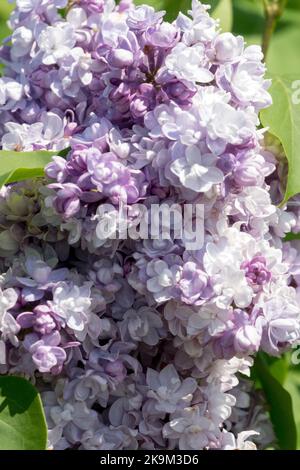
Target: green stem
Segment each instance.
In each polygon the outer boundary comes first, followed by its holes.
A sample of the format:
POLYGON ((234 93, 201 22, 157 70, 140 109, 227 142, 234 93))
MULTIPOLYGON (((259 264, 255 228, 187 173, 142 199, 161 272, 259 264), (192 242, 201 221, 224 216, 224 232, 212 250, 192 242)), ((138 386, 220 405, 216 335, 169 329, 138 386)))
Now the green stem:
POLYGON ((265 61, 266 61, 267 55, 267 54, 272 36, 275 30, 276 24, 276 17, 268 15, 266 15, 265 23, 265 27, 263 35, 262 48, 262 53, 263 51, 265 61))
POLYGON ((274 32, 278 21, 282 15, 286 6, 287 0, 263 0, 264 5, 265 19, 265 26, 263 34, 262 49, 264 56, 266 62, 266 59, 271 40, 272 36, 274 32))

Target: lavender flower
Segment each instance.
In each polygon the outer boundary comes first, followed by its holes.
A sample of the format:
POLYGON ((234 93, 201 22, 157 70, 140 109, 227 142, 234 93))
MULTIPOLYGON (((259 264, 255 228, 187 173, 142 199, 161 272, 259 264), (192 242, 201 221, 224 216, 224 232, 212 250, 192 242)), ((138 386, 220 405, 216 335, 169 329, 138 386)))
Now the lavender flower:
POLYGON ((182 383, 180 380, 176 370, 173 365, 166 366, 160 373, 148 368, 146 379, 150 389, 146 396, 155 400, 154 406, 157 411, 168 413, 172 413, 176 411, 178 407, 188 405, 192 399, 192 394, 196 389, 197 385, 195 380, 191 378, 189 379, 185 379, 182 383))

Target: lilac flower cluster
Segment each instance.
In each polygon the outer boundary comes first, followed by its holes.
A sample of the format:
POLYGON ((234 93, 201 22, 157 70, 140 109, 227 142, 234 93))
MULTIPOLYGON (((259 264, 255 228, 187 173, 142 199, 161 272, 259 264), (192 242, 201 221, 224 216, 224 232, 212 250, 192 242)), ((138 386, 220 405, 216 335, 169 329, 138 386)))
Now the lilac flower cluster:
POLYGON ((136 7, 131 0, 81 0, 19 0, 9 22, 13 33, 0 50, 5 69, 0 81, 0 139, 2 149, 22 151, 45 149, 60 151, 65 148, 66 157, 56 156, 46 169, 46 178, 9 185, 0 190, 0 372, 25 375, 35 382, 42 395, 49 428, 49 446, 56 449, 249 449, 268 446, 274 438, 262 397, 254 391, 249 377, 254 355, 260 350, 277 357, 300 340, 299 255, 292 243, 283 243, 284 235, 297 227, 297 214, 275 205, 278 162, 264 140, 265 130, 259 128, 258 112, 271 104, 262 53, 258 46, 246 46, 242 37, 221 32, 217 21, 208 16, 208 7, 194 0, 188 16, 181 13, 173 23, 164 22, 164 14, 147 5, 136 7), (122 222, 115 217, 119 207, 125 207, 129 226, 137 230, 143 217, 138 201, 146 207, 159 203, 200 204, 204 207, 204 244, 201 249, 190 251, 184 239, 149 239, 103 236, 103 223, 122 231, 122 222), (108 205, 112 208, 103 215, 102 206, 108 205))

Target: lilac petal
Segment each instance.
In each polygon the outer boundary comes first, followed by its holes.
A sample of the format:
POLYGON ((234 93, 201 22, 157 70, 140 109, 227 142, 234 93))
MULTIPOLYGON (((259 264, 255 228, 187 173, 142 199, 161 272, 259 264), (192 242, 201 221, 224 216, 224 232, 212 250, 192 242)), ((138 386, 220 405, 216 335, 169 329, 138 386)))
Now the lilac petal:
POLYGON ((33 326, 34 320, 34 314, 31 312, 24 312, 17 316, 17 321, 22 328, 30 328, 33 326))
POLYGON ((25 286, 35 288, 37 284, 35 280, 29 278, 23 277, 16 277, 16 278, 21 284, 25 286))
POLYGON ((61 336, 59 332, 58 331, 54 331, 54 332, 48 335, 43 336, 43 343, 48 346, 57 346, 60 344, 61 340, 61 336))
POLYGON ((42 299, 44 295, 44 293, 42 290, 34 288, 25 288, 23 289, 22 290, 22 297, 24 301, 29 302, 34 302, 42 299))
POLYGON ((62 269, 57 269, 51 272, 50 276, 48 277, 48 281, 49 283, 54 282, 64 281, 67 277, 69 273, 69 270, 66 268, 60 268, 62 269))

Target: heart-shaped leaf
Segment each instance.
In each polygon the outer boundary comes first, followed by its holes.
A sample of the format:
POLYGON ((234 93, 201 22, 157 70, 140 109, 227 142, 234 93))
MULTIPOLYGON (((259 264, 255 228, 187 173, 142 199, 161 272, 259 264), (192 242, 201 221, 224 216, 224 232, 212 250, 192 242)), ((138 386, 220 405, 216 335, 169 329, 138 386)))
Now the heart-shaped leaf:
POLYGON ((264 357, 260 354, 258 354, 255 361, 254 368, 254 375, 261 385, 268 403, 270 415, 275 433, 277 438, 280 449, 287 450, 295 450, 297 446, 297 433, 293 410, 293 406, 291 397, 289 393, 272 374, 268 365, 264 357))
POLYGON ((288 375, 287 381, 286 383, 286 387, 290 394, 292 398, 293 404, 293 408, 297 430, 298 437, 297 442, 297 450, 300 450, 300 374, 299 370, 291 370, 288 375))
POLYGON ((45 450, 47 442, 47 428, 40 398, 36 389, 26 380, 22 378, 10 376, 0 376, 0 450, 45 450))
POLYGON ((294 85, 298 81, 295 78, 274 76, 270 90, 273 100, 273 105, 261 112, 261 121, 264 127, 269 127, 269 131, 281 141, 287 158, 289 167, 287 185, 283 204, 292 197, 300 192, 300 104, 297 99, 297 91, 294 85))

